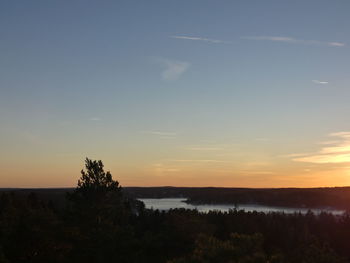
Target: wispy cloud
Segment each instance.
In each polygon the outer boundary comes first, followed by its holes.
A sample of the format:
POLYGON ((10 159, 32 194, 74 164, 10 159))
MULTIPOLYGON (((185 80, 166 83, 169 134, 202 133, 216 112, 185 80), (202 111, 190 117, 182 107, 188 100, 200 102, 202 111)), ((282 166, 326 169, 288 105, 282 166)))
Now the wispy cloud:
POLYGON ((313 83, 318 84, 325 85, 329 83, 328 81, 313 80, 312 80, 313 83))
POLYGON ((221 147, 202 147, 198 146, 200 147, 189 147, 185 148, 188 150, 195 151, 219 151, 225 149, 221 147))
POLYGON ((154 175, 161 176, 166 175, 168 173, 172 173, 181 171, 179 170, 181 169, 174 167, 169 167, 169 166, 162 163, 156 163, 152 165, 151 170, 156 174, 154 175))
POLYGON ((238 172, 242 174, 246 174, 259 175, 273 175, 276 173, 272 171, 259 171, 243 170, 239 170, 238 172))
POLYGON ((190 63, 185 61, 170 60, 170 59, 159 58, 155 61, 163 67, 163 70, 161 74, 163 80, 170 81, 176 80, 183 74, 187 71, 190 66, 190 63))
POLYGON ((199 41, 211 43, 218 44, 228 44, 232 42, 226 41, 215 39, 208 38, 202 37, 186 36, 180 35, 176 35, 174 36, 170 36, 170 38, 181 39, 186 40, 199 41))
POLYGON ((241 37, 241 39, 253 40, 260 41, 268 41, 281 42, 295 44, 314 45, 320 45, 332 47, 343 47, 347 44, 340 42, 330 42, 314 40, 307 40, 284 36, 243 36, 245 37, 241 37))
POLYGON ((290 158, 303 157, 311 153, 293 153, 291 154, 287 154, 281 155, 278 157, 285 158, 290 158))
MULTIPOLYGON (((342 47, 346 46, 346 44, 342 42, 330 41, 326 41, 310 40, 300 39, 292 37, 284 36, 243 36, 239 38, 242 39, 260 41, 268 41, 281 42, 293 44, 316 45, 322 46, 337 47, 342 47)), ((211 43, 216 44, 230 44, 234 43, 232 41, 228 41, 197 36, 179 35, 172 35, 174 36, 170 36, 170 38, 186 40, 195 41, 199 41, 211 43)))
POLYGON ((97 117, 92 117, 87 120, 91 121, 100 121, 101 119, 97 117))
POLYGON ((341 47, 345 46, 345 43, 339 42, 328 42, 327 44, 330 46, 341 47))
POLYGON ((318 143, 318 144, 325 145, 335 144, 339 141, 332 140, 328 140, 330 141, 323 141, 318 143))
POLYGON ((338 132, 336 133, 332 133, 328 135, 333 138, 337 138, 337 141, 328 142, 323 145, 327 145, 323 147, 317 152, 312 154, 305 154, 304 156, 292 159, 295 161, 321 164, 328 163, 350 163, 350 132, 338 132))
POLYGON ((154 135, 165 136, 175 136, 178 134, 174 132, 155 131, 142 131, 142 133, 150 134, 154 135))
POLYGON ((284 42, 293 43, 297 42, 297 40, 293 38, 289 37, 279 36, 244 36, 240 38, 242 39, 253 40, 264 40, 280 42, 284 42))
POLYGON ((141 133, 147 134, 159 137, 161 139, 167 139, 171 140, 176 139, 177 133, 173 132, 161 131, 141 131, 141 133))
POLYGON ((212 159, 170 159, 172 160, 167 160, 171 162, 175 162, 192 163, 226 163, 227 161, 212 159))
POLYGON ((248 162, 243 164, 246 166, 252 167, 259 166, 270 166, 271 164, 270 162, 262 161, 254 161, 252 162, 248 162))

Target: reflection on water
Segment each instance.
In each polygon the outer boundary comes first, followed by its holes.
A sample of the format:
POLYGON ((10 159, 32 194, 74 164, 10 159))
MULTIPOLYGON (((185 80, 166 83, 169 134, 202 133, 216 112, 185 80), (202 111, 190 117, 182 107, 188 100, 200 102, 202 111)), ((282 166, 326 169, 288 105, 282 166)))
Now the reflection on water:
MULTIPOLYGON (((196 209, 200 212, 206 212, 216 210, 224 212, 228 212, 230 209, 234 209, 235 207, 234 205, 213 204, 197 205, 188 204, 184 202, 187 199, 183 198, 165 198, 161 199, 138 199, 144 202, 146 208, 150 208, 162 210, 167 210, 177 208, 196 209)), ((313 213, 318 214, 322 212, 322 211, 331 213, 335 215, 340 215, 344 212, 343 210, 325 209, 315 209, 299 208, 277 207, 259 205, 247 204, 243 204, 236 206, 238 210, 250 211, 250 212, 254 211, 267 213, 270 212, 298 213, 307 213, 310 209, 313 213)))

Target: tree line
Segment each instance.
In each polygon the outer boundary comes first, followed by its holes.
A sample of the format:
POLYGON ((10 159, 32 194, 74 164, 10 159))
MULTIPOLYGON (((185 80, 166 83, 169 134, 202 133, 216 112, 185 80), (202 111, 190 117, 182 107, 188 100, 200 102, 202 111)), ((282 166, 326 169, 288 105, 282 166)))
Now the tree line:
POLYGON ((125 187, 127 193, 136 198, 171 198, 182 197, 187 199, 186 203, 195 204, 255 204, 272 206, 295 207, 318 208, 330 207, 341 210, 350 210, 350 187, 335 187, 313 188, 237 188, 210 187, 125 187))

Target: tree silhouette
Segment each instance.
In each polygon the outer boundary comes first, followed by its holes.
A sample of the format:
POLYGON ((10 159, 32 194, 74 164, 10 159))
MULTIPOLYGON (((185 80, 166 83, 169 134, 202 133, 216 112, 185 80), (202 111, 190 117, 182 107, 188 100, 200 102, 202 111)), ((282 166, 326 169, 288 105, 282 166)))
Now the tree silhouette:
POLYGON ((72 193, 68 195, 69 204, 69 221, 72 226, 73 234, 70 239, 74 245, 70 257, 78 262, 107 262, 114 259, 120 262, 127 262, 127 260, 122 260, 124 247, 133 247, 128 242, 133 239, 132 225, 130 225, 133 215, 131 206, 129 200, 123 195, 122 188, 117 181, 113 180, 111 173, 109 171, 105 172, 103 163, 99 160, 92 160, 86 157, 85 162, 85 169, 82 170, 76 189, 72 193))
POLYGON ((75 192, 89 199, 98 197, 104 195, 109 192, 119 193, 121 192, 121 188, 118 181, 114 181, 110 172, 109 171, 105 172, 104 170, 104 166, 101 160, 97 161, 98 160, 91 160, 87 158, 85 160, 85 165, 86 171, 81 170, 81 177, 78 181, 78 185, 75 192))
POLYGON ((123 196, 122 189, 118 181, 113 180, 111 173, 109 171, 105 172, 104 170, 104 166, 101 160, 92 160, 86 157, 85 162, 85 171, 83 168, 77 187, 73 193, 69 194, 68 198, 71 202, 71 209, 74 214, 76 219, 79 220, 83 218, 85 222, 90 221, 91 224, 101 224, 102 221, 107 221, 112 224, 120 223, 126 221, 131 212, 130 205, 127 199, 123 196))

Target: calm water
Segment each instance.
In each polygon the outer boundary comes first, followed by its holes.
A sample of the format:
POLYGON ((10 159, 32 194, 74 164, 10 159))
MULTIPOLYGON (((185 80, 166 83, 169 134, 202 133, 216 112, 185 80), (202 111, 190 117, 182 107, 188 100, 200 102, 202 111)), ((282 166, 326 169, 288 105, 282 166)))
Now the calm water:
MULTIPOLYGON (((167 210, 177 208, 196 209, 200 212, 206 212, 216 210, 228 213, 229 209, 233 209, 236 207, 233 205, 193 205, 185 203, 186 198, 165 198, 163 199, 138 199, 145 203, 146 208, 150 208, 162 210, 167 210)), ((300 213, 307 213, 308 209, 317 214, 323 211, 331 213, 335 215, 340 215, 344 212, 343 210, 325 209, 317 209, 297 208, 275 207, 259 205, 250 205, 245 204, 241 205, 237 205, 237 210, 254 211, 267 213, 269 212, 300 213)))

